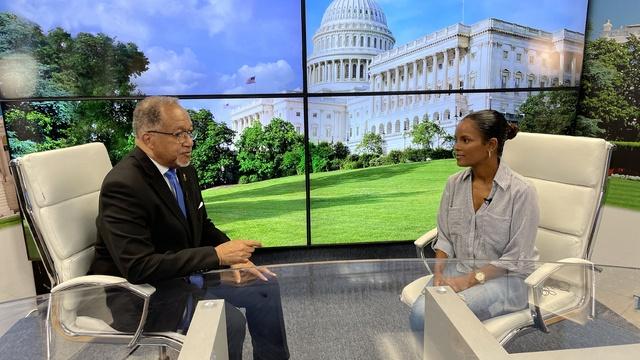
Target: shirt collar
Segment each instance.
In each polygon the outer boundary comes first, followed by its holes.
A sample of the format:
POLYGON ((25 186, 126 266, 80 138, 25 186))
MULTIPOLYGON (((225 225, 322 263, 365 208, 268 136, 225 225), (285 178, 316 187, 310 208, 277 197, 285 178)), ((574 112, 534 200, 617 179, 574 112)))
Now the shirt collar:
POLYGON ((508 166, 503 162, 501 160, 497 171, 495 176, 494 177, 494 182, 504 190, 507 188, 510 182, 510 178, 509 174, 510 170, 508 166))
MULTIPOLYGON (((508 187, 510 178, 509 175, 510 169, 502 160, 499 164, 497 171, 494 177, 493 181, 504 190, 508 187)), ((470 167, 464 170, 462 177, 462 179, 466 181, 471 179, 472 171, 470 167)))
POLYGON ((149 158, 152 162, 158 169, 162 176, 163 175, 164 177, 165 173, 169 170, 169 167, 164 166, 160 164, 150 157, 149 158))

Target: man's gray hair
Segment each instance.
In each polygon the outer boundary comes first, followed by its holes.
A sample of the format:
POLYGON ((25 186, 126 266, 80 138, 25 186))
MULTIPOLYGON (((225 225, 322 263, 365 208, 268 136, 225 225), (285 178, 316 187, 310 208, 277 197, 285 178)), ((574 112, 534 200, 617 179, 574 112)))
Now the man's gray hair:
POLYGON ((164 96, 151 96, 140 101, 137 105, 133 113, 133 120, 132 125, 135 136, 138 137, 145 131, 151 130, 156 128, 160 125, 162 108, 167 105, 175 105, 180 106, 177 98, 164 96))

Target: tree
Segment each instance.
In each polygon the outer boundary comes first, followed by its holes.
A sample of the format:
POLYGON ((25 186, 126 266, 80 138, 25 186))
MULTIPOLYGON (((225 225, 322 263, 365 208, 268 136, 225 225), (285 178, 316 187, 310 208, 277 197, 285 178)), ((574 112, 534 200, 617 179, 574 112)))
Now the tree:
POLYGON ((362 154, 375 155, 379 156, 383 154, 383 150, 385 142, 381 135, 370 132, 364 135, 360 143, 357 145, 356 150, 362 154))
MULTIPOLYGON (((640 71, 635 64, 639 61, 632 61, 633 51, 629 51, 624 45, 611 40, 602 38, 587 43, 585 50, 584 70, 581 79, 581 85, 583 93, 583 98, 579 105, 579 114, 588 119, 598 119, 598 126, 605 130, 604 136, 609 139, 626 139, 633 138, 637 131, 633 126, 629 126, 638 116, 638 108, 629 100, 633 93, 633 88, 639 86, 635 79, 637 75, 633 71, 640 71)), ((638 42, 631 39, 630 49, 635 49, 638 42)))
POLYGON ((261 155, 263 160, 271 166, 264 167, 270 169, 266 178, 274 178, 286 176, 291 172, 284 167, 284 158, 285 154, 295 149, 303 144, 303 139, 301 135, 296 132, 294 127, 291 123, 279 118, 273 118, 264 128, 263 146, 261 155))
MULTIPOLYGON (((282 167, 283 176, 300 175, 304 174, 305 170, 305 151, 304 146, 301 142, 291 150, 285 153, 283 157, 282 164, 281 169, 282 167)), ((309 145, 312 146, 311 142, 309 145)))
POLYGON ((332 170, 331 165, 331 161, 334 157, 335 154, 332 145, 329 143, 324 141, 317 144, 318 145, 310 144, 311 164, 312 171, 313 173, 328 171, 332 170))
POLYGON ((57 82, 63 85, 75 95, 97 96, 112 95, 129 95, 134 89, 134 85, 130 81, 132 77, 138 76, 147 70, 148 61, 142 52, 138 50, 136 45, 132 43, 123 44, 104 34, 79 33, 75 39, 68 36, 63 30, 58 28, 52 31, 48 37, 47 45, 39 50, 40 60, 50 66, 52 70, 58 70, 52 75, 57 82), (60 51, 62 55, 44 58, 60 51))
POLYGON ((66 139, 55 139, 52 137, 53 123, 52 118, 38 111, 25 111, 15 108, 8 111, 6 115, 5 121, 8 131, 8 136, 9 142, 12 148, 12 157, 18 157, 33 152, 48 150, 68 146, 66 139))
POLYGON ((245 128, 236 144, 238 151, 237 159, 240 167, 240 171, 244 176, 251 177, 251 180, 258 181, 267 178, 266 176, 270 170, 264 168, 264 163, 261 158, 262 148, 262 144, 264 133, 261 124, 257 122, 252 125, 252 126, 245 128))
POLYGON ((347 158, 349 156, 350 152, 349 148, 343 143, 339 141, 333 144, 333 156, 332 160, 343 160, 347 158))
MULTIPOLYGON (((135 84, 130 80, 147 70, 148 60, 134 43, 122 43, 104 34, 79 33, 74 37, 59 27, 45 35, 38 26, 12 14, 0 13, 0 54, 20 51, 33 55, 37 61, 38 77, 35 96, 102 96, 106 95, 125 96, 135 92, 135 84)), ((15 130, 16 140, 37 142, 39 148, 46 149, 95 141, 104 142, 108 150, 112 161, 117 162, 132 146, 132 133, 131 124, 132 114, 135 103, 131 101, 85 101, 81 102, 48 102, 15 104, 11 107, 25 112, 25 118, 43 116, 49 119, 50 129, 45 137, 24 139, 19 128, 15 130)), ((26 146, 21 149, 33 149, 26 146)))
MULTIPOLYGON (((520 129, 524 131, 539 133, 558 134, 563 134, 570 135, 572 132, 572 123, 576 117, 576 111, 577 95, 571 91, 553 91, 549 92, 544 92, 528 97, 526 101, 520 106, 519 111, 525 116, 519 124, 520 129)), ((590 131, 590 126, 581 126, 581 131, 590 131)), ((598 134, 590 134, 593 136, 598 134)))
POLYGON ((201 109, 197 111, 189 109, 186 109, 189 115, 192 122, 193 129, 192 133, 194 137, 201 141, 201 140, 205 138, 207 134, 208 128, 210 122, 215 121, 215 117, 211 111, 207 109, 201 109))
POLYGON ((294 161, 293 154, 289 154, 285 163, 285 155, 292 151, 298 154, 300 153, 299 147, 303 144, 303 137, 295 131, 293 125, 279 118, 274 118, 263 129, 260 123, 256 123, 252 126, 244 130, 237 144, 238 150, 238 157, 241 172, 251 181, 257 181, 291 175, 294 161))
POLYGON ((411 135, 413 139, 413 143, 421 146, 425 149, 431 149, 431 145, 433 141, 436 136, 444 138, 447 134, 439 125, 434 122, 429 121, 427 115, 425 115, 420 123, 414 126, 414 127, 411 131, 411 135))
POLYGON ((593 137, 598 137, 603 135, 604 130, 599 127, 601 120, 595 119, 587 118, 581 115, 577 115, 575 123, 575 128, 572 135, 578 136, 593 137))
POLYGON ((114 163, 119 161, 123 155, 127 153, 127 149, 130 149, 129 138, 133 133, 131 120, 136 103, 132 101, 107 100, 101 101, 84 101, 76 103, 74 114, 74 121, 64 132, 65 136, 70 144, 81 144, 89 142, 100 142, 104 143, 108 150, 110 158, 114 163))
POLYGON ((25 53, 29 54, 43 42, 44 36, 39 26, 32 22, 17 15, 9 13, 0 13, 0 54, 4 55, 11 53, 25 53))
POLYGON ((208 110, 204 109, 200 109, 199 111, 187 110, 192 120, 194 127, 194 134, 196 137, 195 145, 192 151, 192 163, 198 173, 200 188, 205 189, 217 185, 235 183, 237 182, 239 166, 237 162, 236 155, 231 147, 236 133, 225 124, 220 122, 216 122, 212 113, 208 110))

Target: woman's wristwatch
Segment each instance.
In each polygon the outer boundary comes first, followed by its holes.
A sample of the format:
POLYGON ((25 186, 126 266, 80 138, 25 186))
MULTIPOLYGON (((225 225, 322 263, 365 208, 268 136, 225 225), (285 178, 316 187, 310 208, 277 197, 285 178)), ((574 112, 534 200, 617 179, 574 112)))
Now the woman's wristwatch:
POLYGON ((481 271, 476 271, 474 277, 476 281, 480 284, 484 284, 485 282, 485 273, 481 271))

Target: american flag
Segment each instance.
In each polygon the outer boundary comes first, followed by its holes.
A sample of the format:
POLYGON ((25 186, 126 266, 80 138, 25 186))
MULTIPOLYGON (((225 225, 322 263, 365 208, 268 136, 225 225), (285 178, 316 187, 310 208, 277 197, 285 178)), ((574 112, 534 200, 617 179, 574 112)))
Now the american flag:
POLYGON ((248 78, 245 83, 248 84, 252 84, 256 82, 256 77, 254 76, 252 76, 248 78))

